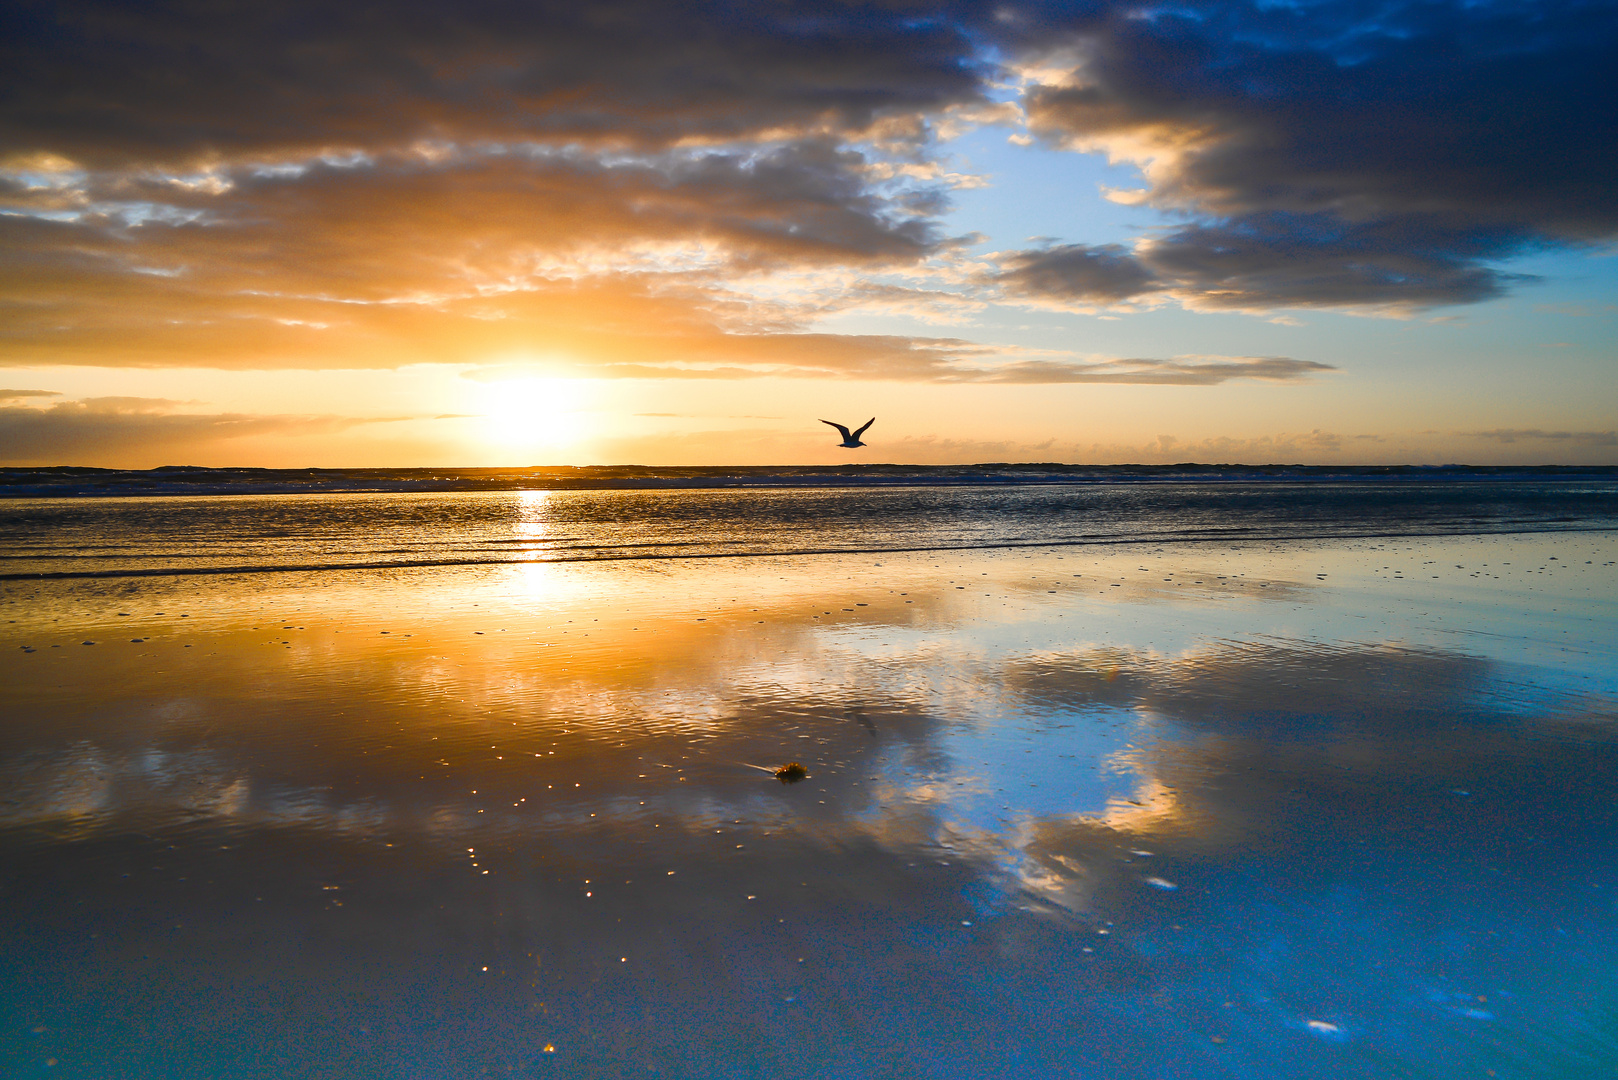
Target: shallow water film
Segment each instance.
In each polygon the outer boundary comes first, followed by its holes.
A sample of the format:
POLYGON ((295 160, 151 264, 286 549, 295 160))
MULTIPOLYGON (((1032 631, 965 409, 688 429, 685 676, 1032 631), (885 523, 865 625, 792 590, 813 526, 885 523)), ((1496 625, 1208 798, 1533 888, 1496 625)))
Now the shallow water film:
MULTIPOLYGON (((1172 541, 952 550, 136 576, 162 541, 134 515, 98 535, 133 555, 107 576, 5 581, 0 657, 0 1076, 167 1077, 1422 1077, 1596 1077, 1618 1070, 1618 664, 1618 536, 1602 531, 1435 537, 1172 541)), ((456 499, 508 500, 513 540, 545 535, 544 498, 489 493, 441 497, 445 517, 473 514, 456 499)), ((334 563, 351 537, 284 540, 289 564, 334 563)), ((750 540, 740 511, 728 540, 750 540)))

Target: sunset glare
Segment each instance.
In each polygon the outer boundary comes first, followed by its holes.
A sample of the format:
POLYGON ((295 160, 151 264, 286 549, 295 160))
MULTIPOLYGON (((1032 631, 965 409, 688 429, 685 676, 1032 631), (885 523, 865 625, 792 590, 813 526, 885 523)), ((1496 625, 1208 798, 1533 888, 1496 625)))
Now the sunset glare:
POLYGON ((585 430, 581 410, 584 395, 577 380, 537 378, 504 380, 491 383, 483 390, 487 420, 486 437, 493 446, 510 450, 565 449, 571 447, 585 430))

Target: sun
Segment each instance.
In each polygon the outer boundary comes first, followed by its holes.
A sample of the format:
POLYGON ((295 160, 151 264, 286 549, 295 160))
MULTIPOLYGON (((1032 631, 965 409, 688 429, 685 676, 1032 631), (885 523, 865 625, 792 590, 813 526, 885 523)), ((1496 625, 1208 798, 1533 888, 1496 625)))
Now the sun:
POLYGON ((480 435, 487 441, 503 447, 519 448, 571 446, 584 434, 583 408, 585 395, 579 379, 531 377, 492 382, 483 391, 482 412, 487 425, 480 435))

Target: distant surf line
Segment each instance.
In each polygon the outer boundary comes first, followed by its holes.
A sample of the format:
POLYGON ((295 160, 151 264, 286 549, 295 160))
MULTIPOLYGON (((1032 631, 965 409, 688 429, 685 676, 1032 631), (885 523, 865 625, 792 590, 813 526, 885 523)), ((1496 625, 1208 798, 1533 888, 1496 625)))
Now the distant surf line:
POLYGON ((484 566, 521 566, 605 562, 666 561, 693 559, 789 558, 834 555, 922 553, 940 551, 972 551, 1119 546, 1150 544, 1240 542, 1303 542, 1325 540, 1386 539, 1417 539, 1445 537, 1618 532, 1618 528, 1608 525, 1543 528, 1370 531, 1347 532, 1137 536, 1059 540, 1017 541, 882 547, 788 549, 748 552, 702 552, 588 556, 570 555, 536 559, 484 558, 362 562, 329 564, 244 565, 223 567, 149 567, 120 570, 45 571, 0 573, 0 581, 142 578, 282 573, 310 573, 358 570, 420 569, 484 566))

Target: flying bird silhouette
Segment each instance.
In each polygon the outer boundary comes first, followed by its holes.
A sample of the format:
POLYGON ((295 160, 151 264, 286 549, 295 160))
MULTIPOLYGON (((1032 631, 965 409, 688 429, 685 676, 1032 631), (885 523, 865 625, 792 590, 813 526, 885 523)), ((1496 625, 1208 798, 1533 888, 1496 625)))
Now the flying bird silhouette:
POLYGON ((840 446, 847 448, 856 448, 867 445, 862 442, 860 437, 874 422, 874 416, 858 429, 851 432, 849 428, 830 421, 820 420, 820 422, 833 427, 842 435, 843 440, 840 446))

